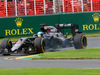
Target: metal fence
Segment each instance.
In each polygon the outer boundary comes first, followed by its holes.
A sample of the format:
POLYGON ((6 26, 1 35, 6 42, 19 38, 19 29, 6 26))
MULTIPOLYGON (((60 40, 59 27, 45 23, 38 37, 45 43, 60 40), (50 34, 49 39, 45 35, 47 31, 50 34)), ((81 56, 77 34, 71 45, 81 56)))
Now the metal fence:
POLYGON ((19 0, 9 1, 5 0, 4 2, 0 1, 0 17, 4 17, 17 16, 22 16, 33 15, 37 15, 52 14, 58 14, 63 13, 74 12, 72 13, 77 12, 87 12, 100 11, 100 0, 52 0, 54 1, 46 0, 19 0))

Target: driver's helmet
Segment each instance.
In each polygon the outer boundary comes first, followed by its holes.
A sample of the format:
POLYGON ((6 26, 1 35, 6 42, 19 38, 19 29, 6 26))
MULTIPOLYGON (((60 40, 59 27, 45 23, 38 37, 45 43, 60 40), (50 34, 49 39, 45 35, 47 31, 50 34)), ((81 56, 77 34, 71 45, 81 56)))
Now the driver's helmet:
POLYGON ((38 38, 39 37, 42 37, 43 36, 43 32, 41 31, 37 33, 38 38))

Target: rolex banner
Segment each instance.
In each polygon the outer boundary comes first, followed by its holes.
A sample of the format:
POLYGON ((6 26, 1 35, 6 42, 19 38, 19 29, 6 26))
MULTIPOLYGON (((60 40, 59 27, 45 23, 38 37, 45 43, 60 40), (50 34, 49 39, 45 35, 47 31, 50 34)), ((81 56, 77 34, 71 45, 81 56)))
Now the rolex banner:
POLYGON ((86 13, 88 12, 84 13, 80 13, 68 14, 62 14, 60 17, 60 23, 77 23, 75 24, 79 25, 79 31, 81 31, 85 33, 91 33, 100 32, 100 12, 92 12, 86 13))
MULTIPOLYGON (((64 23, 62 24, 69 23, 77 23, 75 24, 79 25, 79 31, 81 31, 85 33, 89 33, 100 32, 100 13, 98 12, 89 12, 87 13, 78 13, 64 14, 50 15, 34 16, 25 16, 21 17, 23 16, 19 17, 21 16, 17 17, 10 17, 0 18, 0 37, 8 37, 21 36, 25 36, 25 33, 28 33, 29 36, 33 36, 31 35, 38 33, 36 32, 40 31, 40 26, 41 28, 40 24, 54 25, 57 24, 64 23)), ((70 32, 70 29, 65 29, 65 33, 66 31, 70 32)))
POLYGON ((46 15, 48 16, 42 15, 44 16, 29 16, 17 17, 13 17, 1 18, 0 21, 0 37, 12 37, 16 36, 14 37, 19 36, 26 36, 25 33, 28 33, 29 36, 33 36, 31 35, 38 33, 36 32, 40 31, 40 26, 41 28, 40 24, 45 24, 52 25, 60 23, 58 21, 58 15, 46 15))

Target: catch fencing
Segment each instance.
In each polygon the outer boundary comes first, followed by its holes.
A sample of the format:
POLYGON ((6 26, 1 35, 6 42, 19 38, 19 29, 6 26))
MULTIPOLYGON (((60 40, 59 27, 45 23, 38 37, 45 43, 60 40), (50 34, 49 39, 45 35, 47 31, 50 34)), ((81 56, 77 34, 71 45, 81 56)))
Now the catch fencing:
POLYGON ((4 2, 0 1, 0 17, 4 17, 17 16, 22 16, 33 15, 37 15, 52 14, 58 14, 65 13, 69 13, 73 12, 71 13, 78 12, 89 12, 100 11, 100 0, 52 0, 54 1, 46 0, 19 0, 9 1, 5 0, 4 2))

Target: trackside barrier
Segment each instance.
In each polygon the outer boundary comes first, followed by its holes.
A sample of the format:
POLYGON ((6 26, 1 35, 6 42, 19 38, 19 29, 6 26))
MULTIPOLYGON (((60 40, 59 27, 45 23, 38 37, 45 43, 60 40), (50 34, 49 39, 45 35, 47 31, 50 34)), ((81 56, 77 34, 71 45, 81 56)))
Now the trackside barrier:
POLYGON ((100 11, 100 0, 55 0, 51 1, 47 0, 20 0, 22 1, 17 0, 13 1, 8 1, 7 3, 7 0, 4 2, 0 2, 0 17, 4 17, 17 16, 22 16, 33 15, 37 15, 52 14, 58 14, 63 13, 74 12, 72 13, 77 12, 87 12, 100 11))
POLYGON ((5 17, 0 19, 0 37, 7 37, 22 36, 26 36, 25 33, 28 33, 30 37, 31 34, 31 36, 39 31, 40 31, 40 26, 41 28, 40 24, 45 24, 43 23, 50 25, 58 24, 59 22, 59 18, 58 20, 59 16, 60 15, 40 15, 38 16, 29 16, 15 17, 6 17, 8 18, 5 17))
MULTIPOLYGON (((87 12, 85 13, 76 13, 64 14, 48 15, 28 16, 12 17, 8 17, 0 18, 0 37, 8 37, 21 36, 25 36, 25 33, 28 33, 30 37, 31 36, 33 36, 31 35, 38 33, 36 32, 40 31, 40 26, 41 28, 40 24, 45 24, 49 25, 62 24, 74 23, 78 25, 80 33, 81 32, 90 33, 94 32, 92 33, 96 32, 100 32, 100 12, 87 12)), ((69 29, 65 30, 67 29, 63 30, 66 32, 71 32, 71 30, 69 29)))

